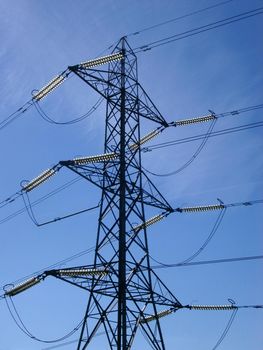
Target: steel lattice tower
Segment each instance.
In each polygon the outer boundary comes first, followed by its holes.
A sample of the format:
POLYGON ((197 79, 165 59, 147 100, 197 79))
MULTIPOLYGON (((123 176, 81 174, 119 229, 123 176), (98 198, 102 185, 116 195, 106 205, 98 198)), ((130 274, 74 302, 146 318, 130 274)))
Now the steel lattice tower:
POLYGON ((71 161, 59 162, 102 189, 101 198, 94 263, 86 267, 98 271, 90 276, 72 278, 59 276, 63 280, 77 285, 89 291, 88 303, 77 349, 86 349, 99 328, 104 328, 107 338, 109 349, 127 350, 131 349, 137 330, 141 329, 153 349, 165 349, 159 318, 163 312, 171 312, 183 307, 157 276, 150 266, 146 227, 164 217, 172 211, 171 207, 143 171, 141 166, 140 133, 140 118, 146 118, 163 126, 167 126, 166 122, 138 82, 137 71, 137 59, 125 38, 122 38, 112 52, 122 54, 122 60, 110 62, 107 70, 78 66, 69 67, 72 71, 107 100, 104 155, 110 157, 101 163, 76 164, 71 161), (145 205, 161 209, 161 214, 154 217, 149 221, 145 216, 145 205))

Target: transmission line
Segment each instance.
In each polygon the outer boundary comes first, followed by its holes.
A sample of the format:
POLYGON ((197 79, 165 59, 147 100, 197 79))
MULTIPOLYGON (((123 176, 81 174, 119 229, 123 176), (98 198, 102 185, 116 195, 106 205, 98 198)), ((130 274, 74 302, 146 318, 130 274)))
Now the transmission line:
MULTIPOLYGON (((24 280, 28 279, 36 275, 38 275, 49 269, 54 268, 58 266, 64 265, 69 262, 76 259, 81 257, 94 251, 95 246, 90 248, 82 251, 48 266, 40 270, 34 272, 22 278, 11 283, 13 284, 17 284, 24 280)), ((151 257, 154 261, 158 263, 159 265, 152 268, 160 268, 159 266, 167 267, 188 266, 194 265, 215 263, 235 261, 259 259, 263 258, 263 256, 255 256, 257 257, 234 258, 217 260, 213 260, 201 262, 182 262, 174 264, 166 264, 162 263, 151 257)), ((256 200, 248 201, 244 202, 240 202, 218 205, 218 209, 226 208, 244 206, 246 207, 254 205, 263 203, 263 199, 256 200)), ((198 206, 196 207, 187 207, 177 208, 173 210, 176 212, 185 212, 183 211, 190 212, 203 211, 210 210, 212 206, 198 206)), ((210 234, 205 242, 202 246, 207 245, 209 241, 216 232, 223 218, 221 213, 217 219, 210 234)), ((105 245, 109 244, 109 242, 106 242, 105 245)))
POLYGON ((187 263, 191 261, 196 258, 199 254, 201 254, 212 239, 217 231, 221 224, 223 219, 226 212, 226 208, 223 208, 220 212, 212 229, 208 236, 204 242, 198 250, 190 256, 182 261, 181 263, 187 263))
POLYGON ((174 171, 168 173, 160 174, 155 173, 151 171, 150 171, 144 167, 142 167, 146 172, 151 174, 152 175, 161 177, 165 177, 175 175, 179 173, 188 167, 198 156, 201 152, 205 146, 209 138, 212 133, 213 128, 214 129, 216 122, 217 119, 214 119, 209 127, 207 132, 202 140, 201 144, 200 144, 195 152, 190 158, 187 162, 186 162, 179 168, 174 171))
MULTIPOLYGON (((180 139, 170 141, 156 144, 146 147, 143 148, 142 151, 146 152, 162 148, 176 145, 190 142, 200 140, 208 136, 206 135, 208 134, 201 134, 193 136, 192 136, 180 139)), ((252 123, 242 125, 235 127, 223 129, 213 132, 210 133, 209 137, 222 136, 222 135, 231 134, 236 132, 243 131, 263 126, 263 121, 252 123)))
POLYGON ((8 302, 8 298, 5 298, 6 304, 10 314, 13 320, 17 326, 25 335, 34 340, 43 343, 48 343, 46 344, 60 342, 67 339, 77 332, 82 325, 83 323, 83 319, 69 332, 63 336, 59 338, 48 340, 42 339, 33 335, 28 329, 25 325, 20 316, 16 308, 12 299, 13 298, 9 298, 14 312, 12 310, 8 302))
POLYGON ((199 34, 205 32, 239 21, 258 15, 262 14, 263 7, 261 7, 256 9, 238 14, 238 15, 233 16, 217 21, 189 30, 158 40, 143 45, 135 48, 134 51, 136 53, 144 52, 160 46, 161 46, 180 40, 199 34))
POLYGON ((81 210, 65 215, 61 217, 57 217, 53 219, 40 223, 36 218, 34 213, 32 207, 28 194, 29 193, 25 193, 25 195, 22 191, 22 197, 24 202, 25 208, 27 212, 29 217, 34 224, 38 227, 44 226, 49 224, 64 220, 78 215, 91 211, 98 208, 99 206, 99 204, 95 206, 91 207, 81 210))
MULTIPOLYGON (((84 114, 67 122, 58 122, 48 116, 42 109, 39 104, 39 101, 56 88, 65 80, 69 78, 71 71, 67 69, 61 73, 52 80, 40 90, 34 90, 32 93, 32 99, 27 102, 21 107, 15 111, 1 121, 0 122, 0 131, 6 127, 11 123, 20 117, 30 108, 34 106, 42 118, 47 122, 58 125, 71 125, 82 121, 95 112, 101 103, 103 99, 99 98, 95 104, 84 114)), ((113 44, 101 52, 103 53, 107 51, 115 45, 113 44)))
POLYGON ((24 105, 14 112, 0 122, 0 130, 2 130, 8 126, 11 123, 17 119, 22 115, 33 105, 31 100, 27 102, 24 105))
MULTIPOLYGON (((215 132, 209 131, 205 134, 197 135, 181 139, 162 143, 157 144, 147 147, 142 148, 142 151, 145 152, 151 151, 155 149, 174 145, 182 143, 187 142, 195 141, 201 139, 205 139, 207 142, 207 136, 211 137, 224 135, 230 133, 232 133, 245 130, 256 127, 261 127, 263 122, 259 122, 257 123, 253 123, 231 128, 219 130, 215 132)), ((263 108, 263 104, 254 105, 245 107, 238 109, 221 113, 217 113, 212 112, 216 119, 231 116, 235 116, 247 112, 255 110, 262 109, 263 108)), ((6 205, 9 204, 21 196, 21 192, 17 192, 11 196, 0 202, 0 209, 6 205)), ((158 128, 149 134, 152 134, 151 138, 148 137, 145 142, 156 136, 160 133, 159 128, 158 128)), ((174 121, 176 122, 172 122, 167 126, 176 126, 178 122, 174 121)), ((191 120, 195 120, 201 119, 200 118, 185 119, 185 121, 191 120)), ((140 144, 144 144, 141 141, 140 144)))
MULTIPOLYGON (((35 206, 46 200, 51 197, 60 192, 71 186, 77 182, 81 180, 80 176, 75 178, 67 182, 63 185, 59 187, 45 195, 36 200, 31 203, 31 207, 35 206)), ((27 209, 27 207, 25 207, 18 210, 4 218, 0 220, 0 224, 2 224, 25 212, 27 209)), ((21 191, 20 191, 17 196, 16 199, 23 195, 21 191)))
POLYGON ((263 122, 257 122, 226 129, 216 131, 216 132, 209 131, 213 129, 211 127, 207 133, 182 139, 156 144, 146 148, 142 151, 146 152, 160 148, 162 148, 190 142, 199 140, 203 140, 194 153, 187 162, 186 162, 180 167, 173 171, 166 173, 156 173, 144 167, 142 167, 146 172, 154 176, 161 177, 166 177, 178 174, 180 172, 188 167, 193 161, 197 159, 198 156, 201 152, 205 146, 207 141, 211 137, 220 136, 234 132, 247 130, 252 128, 261 127, 263 126, 263 122))
POLYGON ((218 3, 214 5, 209 6, 195 11, 193 11, 184 15, 179 16, 154 25, 150 26, 147 27, 131 33, 127 34, 126 37, 137 35, 150 30, 158 28, 167 24, 169 24, 186 18, 192 16, 206 11, 220 6, 224 5, 233 1, 234 0, 226 0, 228 1, 223 1, 218 3))
POLYGON ((228 322, 222 334, 215 345, 212 350, 216 350, 220 345, 223 341, 229 332, 232 325, 237 314, 238 310, 238 308, 234 309, 233 309, 232 313, 228 322))
POLYGON ((95 112, 102 103, 103 102, 103 98, 101 96, 94 105, 84 114, 78 117, 73 119, 66 122, 60 122, 56 121, 47 115, 47 113, 43 110, 38 102, 33 100, 34 107, 35 107, 38 113, 41 117, 42 119, 51 124, 60 125, 70 125, 78 123, 84 120, 95 112))
POLYGON ((172 264, 160 263, 157 265, 152 266, 153 269, 158 269, 178 267, 186 267, 202 265, 208 265, 215 264, 228 263, 242 261, 256 260, 260 260, 263 259, 263 255, 258 255, 254 256, 249 256, 241 257, 227 258, 210 260, 198 261, 194 262, 182 263, 174 263, 172 264))

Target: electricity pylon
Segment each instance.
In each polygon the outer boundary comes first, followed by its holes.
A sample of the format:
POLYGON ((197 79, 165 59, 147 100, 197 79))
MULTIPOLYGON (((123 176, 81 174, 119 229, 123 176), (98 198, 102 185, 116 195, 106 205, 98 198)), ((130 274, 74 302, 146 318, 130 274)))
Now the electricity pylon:
MULTIPOLYGON (((211 121, 215 123, 217 117, 213 112, 209 115, 167 123, 139 83, 137 75, 137 58, 124 37, 122 38, 114 49, 112 54, 69 67, 40 90, 33 94, 32 100, 21 109, 23 113, 31 106, 42 99, 57 87, 71 74, 75 74, 103 97, 107 104, 104 154, 94 156, 80 157, 65 161, 61 161, 29 182, 22 184, 22 189, 14 196, 26 194, 53 176, 63 167, 67 167, 101 189, 100 210, 94 260, 93 264, 54 270, 48 270, 17 285, 6 285, 4 297, 12 297, 39 283, 48 276, 52 276, 88 291, 88 302, 83 321, 70 334, 81 329, 77 349, 86 349, 100 328, 104 328, 108 346, 112 350, 128 350, 132 349, 137 331, 141 330, 152 349, 164 350, 165 346, 160 323, 161 318, 183 308, 194 310, 232 310, 231 323, 238 308, 262 308, 263 305, 236 306, 233 300, 229 299, 230 305, 182 305, 158 277, 151 267, 147 236, 147 227, 163 219, 173 212, 184 212, 188 213, 215 210, 224 210, 231 206, 249 205, 262 202, 262 200, 225 205, 220 199, 218 204, 173 209, 143 171, 141 163, 141 145, 148 141, 170 126, 180 126, 211 121), (144 118, 157 123, 158 127, 148 134, 141 137, 140 121, 144 118), (157 215, 151 217, 146 213, 159 210, 157 215), (109 62, 107 70, 96 68, 109 62)), ((21 323, 20 329, 32 338, 42 341, 29 333, 15 310, 16 315, 21 323)), ((146 347, 140 344, 140 349, 146 347)))
POLYGON ((165 313, 174 311, 183 306, 162 282, 151 268, 150 264, 147 237, 147 226, 163 218, 173 210, 154 185, 142 171, 140 148, 140 118, 146 118, 163 126, 168 126, 166 122, 138 82, 137 71, 137 59, 125 38, 122 38, 113 51, 112 57, 118 58, 109 63, 108 70, 95 69, 86 64, 70 67, 73 72, 107 100, 104 155, 106 159, 102 165, 88 164, 76 164, 66 160, 63 164, 102 189, 94 263, 90 267, 103 273, 94 274, 86 286, 89 291, 88 303, 77 349, 86 349, 88 345, 100 326, 104 327, 110 349, 126 350, 131 349, 138 327, 142 330, 148 341, 154 349, 165 349, 159 318, 165 313), (155 207, 161 209, 162 213, 147 221, 145 214, 145 206, 155 207))
POLYGON ((23 186, 21 193, 28 193, 52 176, 63 167, 67 167, 101 189, 101 197, 94 262, 89 265, 57 270, 49 270, 6 291, 5 296, 11 297, 33 286, 50 275, 77 286, 89 292, 87 307, 80 333, 77 350, 86 349, 100 328, 104 328, 109 349, 127 350, 132 348, 137 332, 140 328, 152 349, 164 350, 165 346, 159 319, 183 307, 181 304, 151 268, 147 237, 147 228, 151 225, 175 211, 165 199, 143 171, 141 164, 141 145, 169 126, 139 83, 137 75, 137 58, 124 37, 122 38, 110 55, 69 67, 33 96, 33 101, 38 102, 65 80, 69 74, 75 74, 107 100, 104 154, 96 156, 82 157, 60 162, 23 186), (143 117, 159 125, 156 130, 141 138, 140 121, 143 117), (109 62, 107 71, 96 67, 109 62), (155 216, 149 217, 149 213, 158 212, 155 216))

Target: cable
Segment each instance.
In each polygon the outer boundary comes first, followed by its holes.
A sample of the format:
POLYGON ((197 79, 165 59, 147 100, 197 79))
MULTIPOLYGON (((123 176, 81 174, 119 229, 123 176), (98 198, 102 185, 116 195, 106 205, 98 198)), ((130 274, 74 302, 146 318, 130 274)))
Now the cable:
POLYGON ((66 219, 77 215, 82 214, 95 209, 99 207, 100 203, 95 206, 91 207, 75 212, 65 215, 61 217, 57 217, 51 220, 43 222, 44 223, 39 223, 36 218, 33 211, 27 191, 25 194, 25 197, 23 193, 22 192, 22 197, 24 202, 25 208, 32 222, 38 227, 44 226, 52 223, 66 219), (25 198, 26 196, 26 200, 25 198))
POLYGON ((95 112, 99 106, 100 106, 104 99, 103 97, 100 97, 94 105, 84 114, 79 117, 76 118, 66 122, 58 122, 48 116, 43 110, 38 102, 33 100, 33 102, 34 106, 41 117, 44 120, 49 123, 57 125, 71 125, 80 122, 84 120, 95 112))
MULTIPOLYGON (((155 270, 156 269, 170 268, 179 267, 188 267, 202 265, 218 264, 225 263, 259 260, 263 259, 263 255, 257 255, 253 256, 237 257, 231 258, 227 258, 211 260, 198 261, 196 262, 183 263, 165 264, 157 261, 157 260, 150 256, 152 260, 158 263, 158 265, 152 265, 151 268, 155 270)), ((70 257, 48 266, 45 268, 32 273, 9 284, 17 284, 25 280, 34 276, 42 273, 47 270, 66 264, 66 263, 92 252, 94 252, 95 246, 94 246, 86 250, 80 252, 70 257)), ((4 299, 6 295, 0 295, 0 299, 4 299)), ((3 287, 0 288, 3 289, 3 287)))
POLYGON ((222 334, 215 345, 212 349, 212 350, 216 350, 225 338, 227 335, 233 323, 238 311, 238 308, 234 308, 232 312, 229 320, 222 334))
POLYGON ((17 192, 10 196, 4 200, 0 202, 0 209, 9 204, 13 202, 22 195, 21 191, 17 192))
POLYGON ((194 154, 192 155, 190 159, 179 168, 174 171, 168 173, 158 174, 150 171, 143 167, 142 168, 148 173, 149 173, 154 176, 162 177, 166 177, 170 176, 175 175, 187 168, 198 156, 201 152, 205 146, 210 136, 215 125, 217 119, 214 119, 211 124, 201 143, 198 147, 194 154))
MULTIPOLYGON (((193 141, 201 139, 206 137, 206 134, 202 134, 182 139, 176 140, 158 144, 148 147, 142 148, 142 151, 145 152, 150 151, 154 149, 162 148, 162 146, 168 146, 181 143, 193 141)), ((263 104, 256 105, 250 106, 242 108, 217 114, 215 114, 217 119, 228 116, 233 116, 241 114, 247 112, 263 108, 263 104)), ((242 125, 235 128, 224 129, 213 132, 210 133, 209 137, 219 136, 230 133, 245 130, 251 127, 260 127, 262 122, 258 122, 261 124, 252 124, 242 125)), ((0 209, 6 205, 12 202, 22 195, 20 191, 0 202, 0 209)), ((1 225, 1 220, 0 223, 1 225)))
MULTIPOLYGON (((77 177, 69 181, 63 185, 50 192, 46 195, 38 199, 31 203, 31 207, 32 207, 41 203, 42 202, 58 193, 71 186, 82 179, 81 177, 77 177)), ((12 219, 18 215, 19 215, 27 210, 26 209, 25 207, 21 209, 0 220, 0 224, 2 224, 12 219)))
POLYGON ((226 208, 225 208, 220 211, 220 212, 212 229, 210 233, 202 245, 196 252, 186 259, 181 262, 183 264, 187 263, 191 261, 201 253, 209 243, 212 239, 217 231, 223 219, 226 212, 226 208))
MULTIPOLYGON (((217 231, 220 225, 221 224, 225 214, 228 207, 243 206, 249 206, 255 204, 259 204, 263 203, 263 200, 258 200, 246 202, 234 203, 227 204, 223 204, 223 208, 220 212, 212 229, 208 236, 202 245, 196 252, 186 259, 176 264, 179 266, 189 263, 191 261, 201 253, 209 243, 217 231)), ((151 256, 150 256, 152 260, 159 264, 164 266, 165 267, 170 267, 170 264, 165 264, 155 259, 151 256)))
POLYGON ((24 105, 14 112, 0 122, 0 130, 4 129, 6 127, 11 123, 21 116, 24 113, 32 106, 32 101, 29 101, 24 104, 24 105))
POLYGON ((16 308, 12 299, 11 297, 10 299, 11 303, 14 310, 14 313, 13 313, 9 304, 7 298, 5 298, 6 304, 11 316, 15 323, 22 332, 30 338, 36 341, 43 343, 54 343, 62 341, 68 338, 78 331, 79 327, 80 328, 84 321, 84 319, 83 319, 78 323, 76 327, 75 327, 68 333, 62 337, 52 340, 44 340, 34 336, 28 329, 25 325, 20 316, 16 308))
POLYGON ((263 108, 263 104, 257 104, 259 105, 254 105, 234 110, 221 113, 214 115, 218 118, 222 118, 228 116, 234 116, 247 112, 255 110, 261 109, 263 108))
MULTIPOLYGON (((38 111, 45 120, 51 123, 61 125, 69 124, 73 124, 82 120, 86 118, 94 112, 99 106, 101 102, 102 101, 99 102, 100 99, 96 102, 94 106, 85 114, 79 117, 68 122, 62 123, 64 122, 57 122, 47 116, 44 112, 40 107, 38 103, 36 102, 34 98, 31 99, 31 100, 27 102, 21 107, 0 122, 0 130, 4 129, 6 127, 11 123, 21 116, 24 113, 32 106, 34 105, 36 108, 36 104, 37 105, 39 109, 38 111)), ((101 52, 103 53, 111 49, 114 44, 111 45, 101 52)))
POLYGON ((26 212, 27 210, 28 215, 32 221, 37 227, 38 225, 38 223, 36 219, 30 203, 28 193, 26 192, 22 192, 22 197, 24 204, 26 212), (26 200, 25 198, 26 196, 26 200), (27 202, 26 201, 27 198, 27 202), (28 204, 26 203, 28 202, 28 204))
MULTIPOLYGON (((73 344, 78 342, 79 340, 80 339, 77 339, 57 345, 41 349, 44 350, 50 350, 55 349, 66 346, 67 345, 73 344)), ((96 333, 93 337, 97 337, 105 334, 105 331, 100 332, 96 333)), ((84 341, 88 339, 81 339, 84 341)))
POLYGON ((263 7, 262 7, 249 11, 233 16, 214 22, 183 32, 165 38, 149 43, 145 44, 134 49, 134 54, 150 50, 154 48, 168 44, 172 42, 180 40, 208 31, 239 21, 243 20, 247 18, 255 16, 263 13, 263 7))
MULTIPOLYGON (((172 146, 186 143, 199 140, 206 138, 207 134, 201 134, 193 136, 192 136, 176 140, 174 140, 157 144, 143 148, 142 151, 146 153, 147 152, 157 149, 159 149, 172 146)), ((213 132, 210 133, 209 138, 211 137, 220 136, 237 132, 255 128, 263 126, 263 121, 252 123, 241 125, 235 127, 223 129, 213 132)))
POLYGON ((220 2, 214 5, 209 6, 186 14, 178 17, 173 18, 169 20, 153 25, 137 31, 132 33, 127 34, 126 37, 137 35, 150 30, 153 29, 157 28, 170 23, 175 22, 182 19, 198 14, 217 7, 221 6, 233 1, 234 0, 228 0, 226 1, 220 2))
MULTIPOLYGON (((90 248, 82 251, 71 256, 55 263, 48 266, 40 270, 34 272, 15 281, 8 284, 14 285, 18 284, 23 281, 32 277, 36 275, 39 275, 43 273, 48 270, 53 269, 57 267, 60 267, 71 261, 88 254, 94 252, 94 251, 96 247, 94 246, 90 248)), ((1 288, 4 289, 4 287, 1 288)))
POLYGON ((242 261, 256 260, 263 259, 263 255, 259 255, 257 256, 250 256, 242 257, 228 258, 212 260, 199 261, 195 262, 183 263, 168 264, 164 264, 160 263, 160 265, 156 265, 151 267, 153 269, 159 269, 173 267, 185 267, 199 265, 216 264, 233 262, 242 261))
MULTIPOLYGON (((44 272, 45 271, 49 270, 58 266, 64 265, 69 262, 90 253, 94 251, 95 247, 96 246, 92 246, 91 248, 84 250, 69 257, 59 261, 44 268, 40 270, 34 272, 15 281, 11 283, 14 284, 19 284, 19 283, 36 275, 38 275, 44 272)), ((259 199, 257 200, 253 200, 244 202, 234 203, 224 204, 224 208, 239 206, 248 206, 257 204, 261 204, 263 203, 263 199, 259 199)), ((185 266, 194 264, 209 263, 207 262, 200 262, 188 264, 189 263, 184 263, 184 265, 182 262, 174 264, 173 265, 172 267, 177 266, 185 266)), ((215 234, 215 230, 217 230, 220 223, 219 218, 218 219, 213 228, 213 229, 208 237, 212 234, 214 235, 215 234)), ((165 267, 171 267, 171 264, 165 264, 160 262, 152 257, 151 258, 152 260, 165 267)), ((241 258, 241 260, 252 260, 250 259, 244 258, 246 259, 241 258)), ((234 262, 235 260, 237 258, 234 258, 234 262)), ((228 262, 226 261, 221 261, 224 262, 228 262)))

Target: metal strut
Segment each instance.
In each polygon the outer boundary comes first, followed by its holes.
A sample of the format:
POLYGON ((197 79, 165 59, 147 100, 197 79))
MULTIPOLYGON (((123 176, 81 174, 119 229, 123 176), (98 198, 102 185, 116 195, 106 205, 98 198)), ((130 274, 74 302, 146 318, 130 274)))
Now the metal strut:
POLYGON ((125 46, 123 40, 122 45, 123 60, 121 62, 121 79, 120 96, 121 100, 120 119, 120 184, 119 213, 119 262, 118 266, 119 274, 118 306, 118 334, 117 338, 118 342, 117 347, 118 350, 127 349, 127 344, 126 313, 126 205, 125 201, 126 193, 126 154, 125 143, 126 145, 125 124, 126 120, 125 115, 126 114, 125 109, 126 90, 125 87, 125 46))

